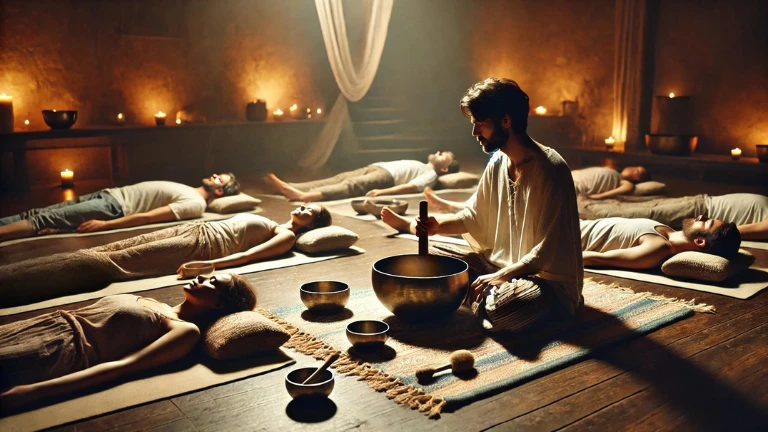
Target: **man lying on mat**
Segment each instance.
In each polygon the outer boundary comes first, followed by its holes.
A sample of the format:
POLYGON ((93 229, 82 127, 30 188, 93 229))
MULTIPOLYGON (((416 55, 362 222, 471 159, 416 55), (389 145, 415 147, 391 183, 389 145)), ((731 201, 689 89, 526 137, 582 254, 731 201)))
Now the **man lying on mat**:
MULTIPOLYGON (((571 171, 577 195, 586 196, 594 200, 606 199, 622 195, 630 194, 634 191, 636 183, 650 180, 650 175, 643 166, 625 167, 620 173, 612 168, 602 167, 592 167, 571 171)), ((466 206, 465 202, 447 200, 436 195, 432 189, 428 187, 423 192, 431 208, 437 211, 447 213, 454 213, 460 211, 466 206)))
POLYGON ((470 87, 461 101, 462 113, 474 123, 472 133, 487 154, 495 152, 482 174, 475 197, 470 205, 459 212, 437 220, 433 217, 411 224, 385 208, 381 218, 397 229, 414 233, 426 231, 429 235, 469 233, 474 240, 473 248, 501 270, 480 276, 472 283, 467 300, 475 313, 484 318, 484 327, 494 330, 519 330, 535 322, 541 322, 563 309, 565 314, 574 315, 583 304, 582 289, 583 278, 575 190, 568 166, 557 152, 536 142, 527 133, 528 97, 513 80, 490 78, 470 87))
POLYGON ((200 338, 200 327, 221 316, 233 313, 252 310, 256 304, 256 295, 252 286, 243 278, 234 274, 222 273, 208 278, 199 276, 183 287, 184 300, 174 307, 150 298, 127 294, 107 296, 86 307, 74 310, 62 310, 0 326, 0 409, 5 415, 32 403, 102 385, 141 371, 153 369, 181 358, 192 350, 200 338))
POLYGON ((439 151, 434 154, 429 154, 427 164, 414 160, 404 160, 375 163, 353 171, 341 173, 329 178, 303 183, 286 183, 271 173, 264 177, 265 182, 290 200, 307 202, 342 199, 353 197, 367 196, 371 197, 422 192, 425 187, 432 186, 437 182, 438 176, 459 171, 459 165, 452 152, 443 152, 439 151))
POLYGON ((651 219, 678 229, 682 226, 682 220, 702 214, 711 219, 717 219, 732 222, 736 224, 744 240, 768 240, 768 197, 758 194, 737 193, 718 196, 699 195, 686 197, 668 198, 658 198, 640 201, 632 201, 616 199, 601 201, 591 201, 587 200, 579 202, 579 212, 582 219, 596 219, 610 217, 641 218, 651 219))
POLYGON ((649 269, 659 267, 665 260, 678 253, 686 251, 696 251, 713 254, 726 258, 735 257, 741 242, 741 236, 735 224, 700 216, 695 219, 691 218, 684 220, 682 231, 676 231, 661 223, 648 219, 607 218, 589 221, 585 220, 580 221, 583 262, 585 267, 609 267, 633 269, 649 269))
POLYGON ((193 276, 181 266, 186 263, 212 263, 216 269, 239 266, 283 255, 294 246, 296 235, 312 229, 331 225, 331 214, 323 207, 317 205, 299 206, 291 212, 289 221, 281 225, 265 217, 248 213, 239 214, 229 219, 209 222, 190 222, 93 248, 32 259, 0 267, 0 307, 10 307, 62 296, 101 289, 113 282, 168 275, 177 272, 181 278, 193 276))
POLYGON ((18 238, 64 231, 92 232, 129 227, 176 220, 190 219, 200 217, 206 209, 208 203, 218 197, 239 194, 239 183, 232 173, 226 174, 215 174, 202 180, 202 186, 195 188, 170 181, 149 181, 117 188, 109 188, 68 201, 43 208, 31 209, 20 214, 0 219, 0 242, 18 238))

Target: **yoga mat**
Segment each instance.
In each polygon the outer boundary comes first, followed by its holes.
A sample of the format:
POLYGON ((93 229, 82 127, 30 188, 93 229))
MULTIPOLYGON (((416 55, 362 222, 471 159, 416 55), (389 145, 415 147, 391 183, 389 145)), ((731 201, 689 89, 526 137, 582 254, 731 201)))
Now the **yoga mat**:
POLYGON ((768 250, 768 241, 752 241, 742 240, 740 245, 741 247, 756 248, 754 249, 768 250))
POLYGON ((583 292, 585 303, 577 318, 546 322, 515 334, 491 334, 484 331, 478 319, 464 307, 444 322, 405 323, 394 316, 377 301, 372 289, 354 290, 345 311, 333 316, 314 316, 300 304, 273 308, 263 313, 288 330, 293 336, 284 346, 321 359, 335 351, 341 351, 341 356, 333 365, 339 373, 356 376, 397 403, 420 411, 435 419, 443 409, 451 410, 499 392, 586 358, 594 351, 652 331, 677 320, 693 315, 694 311, 711 312, 713 307, 642 293, 634 293, 627 289, 585 280, 583 292), (349 322, 362 319, 382 319, 390 325, 390 338, 382 350, 375 352, 359 352, 350 346, 345 334, 345 327, 349 322), (449 373, 438 374, 432 383, 419 384, 413 374, 418 367, 447 363, 450 353, 458 349, 468 349, 474 354, 477 373, 458 377, 449 373))
MULTIPOLYGON (((198 221, 202 221, 206 222, 226 219, 234 216, 238 213, 221 214, 219 213, 205 212, 200 218, 179 220, 117 229, 86 233, 80 233, 74 232, 39 236, 16 239, 7 241, 0 243, 0 247, 9 246, 15 244, 32 241, 72 237, 85 237, 102 235, 135 230, 153 228, 164 228, 188 222, 198 221)), ((263 211, 259 206, 251 212, 240 212, 243 213, 250 213, 257 214, 263 211)))
POLYGON ((284 351, 280 350, 273 353, 260 356, 225 362, 218 362, 208 358, 198 352, 157 371, 153 371, 153 375, 122 382, 105 389, 39 408, 0 419, 0 431, 31 431, 43 429, 162 399, 273 371, 295 363, 284 351))
POLYGON ((710 283, 687 280, 679 280, 670 278, 657 271, 638 272, 629 270, 585 268, 583 271, 587 272, 664 285, 723 295, 740 299, 747 299, 768 287, 768 269, 755 267, 750 268, 717 285, 710 283))
MULTIPOLYGON (((189 279, 179 280, 177 274, 122 282, 115 282, 100 290, 61 297, 21 306, 0 309, 0 316, 14 315, 19 313, 99 298, 109 295, 127 293, 131 293, 143 291, 186 283, 189 279)), ((223 269, 220 271, 241 274, 245 274, 306 264, 347 256, 362 254, 365 250, 356 246, 352 246, 346 250, 332 254, 313 256, 303 254, 292 250, 289 255, 281 258, 249 264, 244 266, 223 269)))

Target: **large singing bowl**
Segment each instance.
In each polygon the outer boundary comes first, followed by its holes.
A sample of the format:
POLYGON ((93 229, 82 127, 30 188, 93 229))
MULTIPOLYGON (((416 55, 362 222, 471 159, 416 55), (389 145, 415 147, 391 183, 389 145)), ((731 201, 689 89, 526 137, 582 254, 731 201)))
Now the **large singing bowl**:
POLYGON ((376 261, 372 268, 372 283, 375 294, 381 303, 394 314, 406 320, 426 320, 448 316, 459 308, 467 292, 469 275, 467 263, 459 259, 444 256, 407 254, 387 257, 376 261))

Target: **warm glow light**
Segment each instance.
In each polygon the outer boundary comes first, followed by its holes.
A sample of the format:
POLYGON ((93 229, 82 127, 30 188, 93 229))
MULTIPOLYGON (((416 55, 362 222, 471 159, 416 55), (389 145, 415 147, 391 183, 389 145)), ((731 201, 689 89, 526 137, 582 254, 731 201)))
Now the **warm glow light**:
POLYGON ((316 112, 318 113, 316 114, 321 114, 322 112, 322 111, 319 107, 316 112))
POLYGON ((306 109, 306 110, 308 114, 311 113, 311 109, 309 108, 306 109))
POLYGON ((545 107, 541 106, 540 106, 535 109, 536 114, 541 115, 542 115, 546 114, 547 110, 545 107))
POLYGON ((1 93, 3 94, 0 94, 0 100, 5 101, 11 101, 12 99, 12 97, 5 94, 6 93, 1 93))
POLYGON ((117 118, 118 120, 122 120, 123 119, 123 115, 122 113, 118 113, 117 118))
POLYGON ((612 136, 604 140, 606 145, 611 145, 615 144, 615 140, 612 136))
POLYGON ((27 118, 24 122, 25 125, 29 125, 30 123, 28 119, 27 118))
POLYGON ((279 108, 277 110, 273 111, 273 115, 275 115, 279 116, 283 115, 283 111, 279 108))
POLYGON ((297 109, 297 104, 293 104, 289 109, 291 111, 293 111, 297 109))
POLYGON ((74 172, 68 169, 66 169, 60 173, 62 185, 70 185, 73 183, 74 177, 74 172))
POLYGON ((55 112, 58 110, 54 109, 51 111, 55 112))
POLYGON ((176 119, 176 124, 179 124, 180 125, 182 121, 180 120, 182 119, 176 119))
POLYGON ((731 152, 732 159, 738 160, 740 157, 742 153, 742 150, 738 148, 734 148, 736 149, 732 149, 731 152))
POLYGON ((675 94, 673 93, 669 93, 669 98, 674 98, 675 96, 675 94))
POLYGON ((161 118, 165 118, 167 114, 161 111, 160 111, 154 115, 156 116, 154 117, 161 118))

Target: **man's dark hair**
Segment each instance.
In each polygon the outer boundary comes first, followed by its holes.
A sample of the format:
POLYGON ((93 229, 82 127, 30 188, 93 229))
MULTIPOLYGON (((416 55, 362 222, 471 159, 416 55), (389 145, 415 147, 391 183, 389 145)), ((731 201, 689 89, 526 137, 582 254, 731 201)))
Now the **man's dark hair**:
POLYGON ((702 252, 713 254, 728 259, 734 257, 738 252, 741 241, 741 235, 735 223, 730 223, 722 225, 711 231, 699 234, 706 240, 706 245, 702 248, 702 252))
POLYGON ((242 276, 235 274, 231 274, 231 282, 221 287, 223 288, 219 296, 219 300, 224 309, 223 312, 226 314, 252 310, 256 305, 257 299, 255 291, 249 282, 242 276))
POLYGON ((459 162, 455 159, 454 158, 448 166, 447 167, 447 171, 443 174, 447 174, 456 173, 460 171, 460 166, 459 162))
POLYGON ((528 95, 523 91, 515 81, 505 78, 488 78, 471 86, 462 98, 460 103, 462 114, 468 118, 474 118, 482 121, 491 120, 497 125, 505 115, 509 115, 511 120, 511 127, 515 134, 526 134, 528 115, 530 108, 528 95))
POLYGON ((240 184, 233 173, 224 173, 230 177, 230 179, 227 183, 223 185, 223 192, 222 196, 226 196, 235 195, 239 194, 240 188, 240 184))

